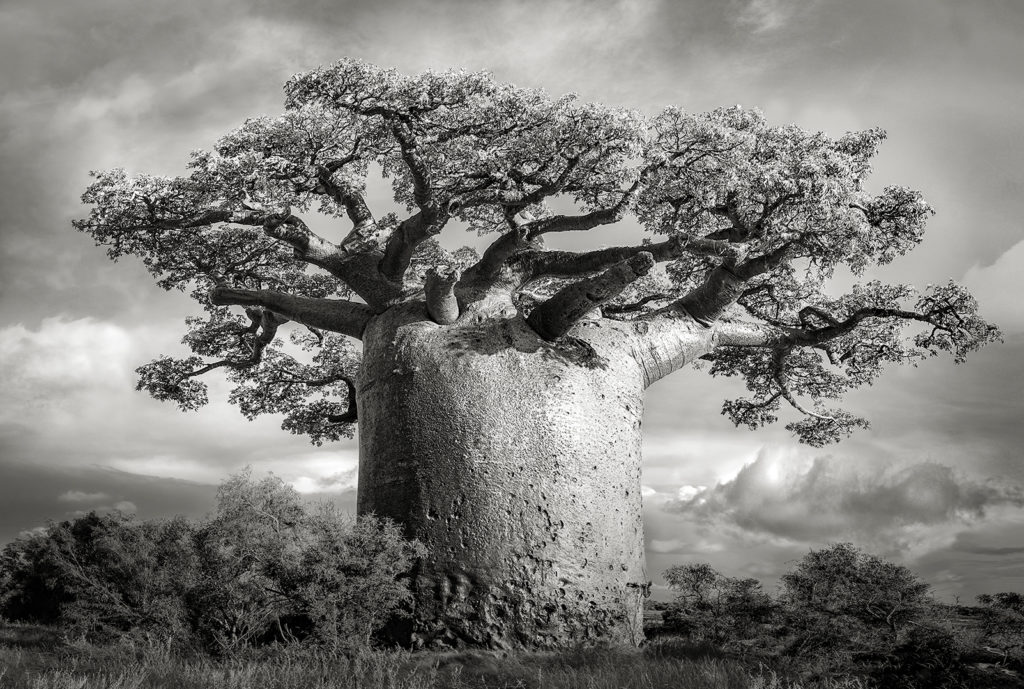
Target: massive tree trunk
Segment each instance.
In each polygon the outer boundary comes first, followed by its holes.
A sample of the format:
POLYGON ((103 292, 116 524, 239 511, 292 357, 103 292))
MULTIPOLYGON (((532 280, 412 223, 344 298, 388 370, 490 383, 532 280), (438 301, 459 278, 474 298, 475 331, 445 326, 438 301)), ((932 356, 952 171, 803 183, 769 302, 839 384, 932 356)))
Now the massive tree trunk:
POLYGON ((425 318, 422 303, 398 306, 371 320, 364 334, 364 361, 357 388, 360 429, 359 511, 392 517, 430 548, 414 575, 415 610, 399 635, 411 646, 553 647, 599 638, 635 644, 642 640, 642 601, 650 587, 644 561, 640 482, 640 432, 643 390, 651 378, 636 356, 636 325, 604 320, 583 321, 562 343, 545 343, 520 316, 470 317, 444 327, 425 318))

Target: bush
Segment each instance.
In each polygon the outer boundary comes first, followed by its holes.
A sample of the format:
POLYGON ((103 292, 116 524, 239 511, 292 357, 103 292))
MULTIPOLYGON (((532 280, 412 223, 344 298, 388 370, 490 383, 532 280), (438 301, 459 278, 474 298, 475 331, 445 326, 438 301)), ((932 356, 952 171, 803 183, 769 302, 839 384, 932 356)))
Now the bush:
POLYGON ((763 626, 771 620, 775 607, 771 598, 761 590, 761 584, 753 578, 742 579, 726 577, 705 563, 674 566, 664 573, 671 588, 679 593, 676 600, 666 609, 663 618, 666 629, 680 633, 698 641, 703 640, 721 644, 752 640, 760 636, 763 626))
POLYGON ((874 674, 881 687, 899 687, 907 689, 958 689, 970 687, 966 666, 963 660, 963 650, 950 632, 934 627, 923 626, 912 628, 901 642, 897 644, 880 668, 874 674))
POLYGON ((981 607, 981 624, 982 644, 1000 654, 1002 664, 1014 666, 1019 669, 1024 669, 1024 595, 1012 592, 1003 592, 994 594, 982 594, 976 598, 981 607))
POLYGON ((18 540, 6 547, 0 563, 5 589, 2 613, 12 620, 47 623, 60 622, 70 634, 109 639, 130 632, 178 637, 185 632, 187 616, 182 599, 195 565, 190 526, 184 519, 138 523, 122 513, 100 514, 93 512, 77 519, 51 524, 45 533, 18 540))
POLYGON ((787 638, 786 652, 798 656, 832 656, 838 664, 845 665, 854 661, 869 662, 876 661, 893 651, 902 631, 926 618, 934 608, 929 585, 921 580, 909 569, 863 552, 848 543, 840 543, 806 554, 792 571, 782 576, 780 602, 784 611, 782 631, 787 638))
POLYGON ((252 645, 281 641, 326 645, 335 650, 367 646, 372 633, 409 600, 410 594, 401 577, 423 553, 422 545, 404 540, 395 524, 370 516, 356 520, 325 504, 309 510, 292 488, 273 475, 257 481, 246 471, 222 484, 213 516, 197 524, 181 519, 139 522, 121 513, 89 515, 51 525, 45 533, 17 540, 0 552, 0 613, 13 620, 60 624, 74 635, 100 641, 136 636, 229 655, 252 645))

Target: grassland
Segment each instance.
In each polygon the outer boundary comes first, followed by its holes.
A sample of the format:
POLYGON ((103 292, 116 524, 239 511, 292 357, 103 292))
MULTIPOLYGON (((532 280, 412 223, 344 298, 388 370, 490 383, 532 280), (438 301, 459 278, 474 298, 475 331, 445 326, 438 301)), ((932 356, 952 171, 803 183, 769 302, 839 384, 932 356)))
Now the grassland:
POLYGON ((492 689, 795 689, 817 687, 833 689, 858 689, 864 685, 853 679, 825 679, 812 684, 789 680, 770 670, 674 639, 655 640, 640 649, 594 647, 556 653, 502 654, 477 652, 413 653, 397 651, 368 651, 349 657, 291 648, 221 659, 173 653, 169 649, 142 643, 102 647, 60 638, 59 631, 35 625, 0 625, 0 689, 492 689))

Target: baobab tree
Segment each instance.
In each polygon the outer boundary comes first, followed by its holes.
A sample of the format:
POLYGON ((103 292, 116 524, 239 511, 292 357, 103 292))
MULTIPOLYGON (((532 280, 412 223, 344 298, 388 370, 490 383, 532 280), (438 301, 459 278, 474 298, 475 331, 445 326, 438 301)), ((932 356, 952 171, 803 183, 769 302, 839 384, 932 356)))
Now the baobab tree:
POLYGON ((786 427, 811 446, 833 442, 868 422, 827 402, 876 379, 887 363, 904 364, 947 350, 956 361, 997 336, 965 289, 951 283, 925 289, 865 280, 838 297, 824 287, 839 266, 859 275, 870 266, 889 262, 919 244, 930 208, 917 191, 897 186, 873 193, 863 186, 884 133, 878 128, 834 138, 793 126, 771 127, 759 112, 734 107, 696 115, 672 107, 652 117, 499 83, 485 73, 429 72, 411 78, 352 59, 289 79, 283 115, 250 119, 207 151, 194 152, 185 177, 130 176, 121 170, 98 172, 82 198, 92 211, 75 225, 108 248, 109 257, 138 256, 164 289, 189 290, 205 314, 187 319, 188 358, 161 357, 139 369, 139 388, 190 411, 208 401, 201 375, 220 370, 235 384, 231 397, 245 415, 283 414, 283 428, 321 443, 351 436, 359 419, 358 510, 394 518, 430 549, 412 575, 416 607, 404 637, 415 645, 551 646, 599 637, 636 642, 641 638, 641 601, 650 585, 644 568, 640 484, 640 427, 645 387, 694 363, 713 375, 742 376, 751 394, 725 403, 722 411, 736 424, 753 428, 776 421, 784 404, 795 418, 786 427), (584 251, 546 249, 546 236, 614 224, 650 231, 643 243, 584 251), (490 237, 483 251, 445 249, 436 238, 448 228, 490 237), (382 173, 394 186, 394 208, 371 208, 366 177, 382 173))

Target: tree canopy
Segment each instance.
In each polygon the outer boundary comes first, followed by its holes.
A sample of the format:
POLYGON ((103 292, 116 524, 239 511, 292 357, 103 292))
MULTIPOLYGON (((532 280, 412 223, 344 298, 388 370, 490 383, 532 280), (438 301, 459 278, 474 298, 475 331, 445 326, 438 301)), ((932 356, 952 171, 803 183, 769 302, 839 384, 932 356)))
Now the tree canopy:
POLYGON ((283 412, 285 430, 307 434, 317 443, 350 435, 356 417, 354 380, 359 364, 357 340, 371 317, 404 302, 424 301, 429 319, 445 325, 470 316, 524 317, 541 339, 559 345, 581 319, 594 316, 630 322, 657 356, 649 367, 648 383, 690 362, 682 333, 705 332, 711 345, 702 355, 712 375, 743 377, 750 395, 724 403, 723 412, 736 424, 754 428, 776 421, 784 401, 801 415, 786 427, 812 446, 835 441, 868 421, 828 404, 878 376, 887 363, 904 364, 949 351, 957 362, 998 335, 965 289, 952 282, 924 288, 865 279, 837 296, 828 283, 839 266, 861 277, 870 266, 889 263, 919 244, 931 208, 918 191, 896 185, 872 192, 867 185, 871 162, 886 135, 879 128, 832 137, 791 125, 773 126, 759 111, 735 107, 694 114, 672 107, 652 116, 495 82, 488 74, 453 71, 406 76, 349 58, 288 80, 283 115, 250 119, 205 151, 194 152, 184 177, 132 176, 120 169, 96 173, 83 198, 92 211, 74 224, 107 248, 110 257, 139 256, 162 288, 189 291, 205 312, 186 322, 190 358, 161 357, 139 369, 139 389, 192 410, 208 401, 200 375, 221 368, 235 385, 231 398, 246 416, 283 412), (651 235, 641 244, 576 252, 547 249, 546 234, 584 231, 615 223, 638 223, 651 235), (367 201, 367 176, 378 174, 391 181, 398 212, 375 213, 367 201), (447 250, 435 239, 447 228, 494 236, 485 250, 447 250), (278 339, 291 320, 290 345, 278 339), (333 228, 323 237, 310 226, 333 228))

